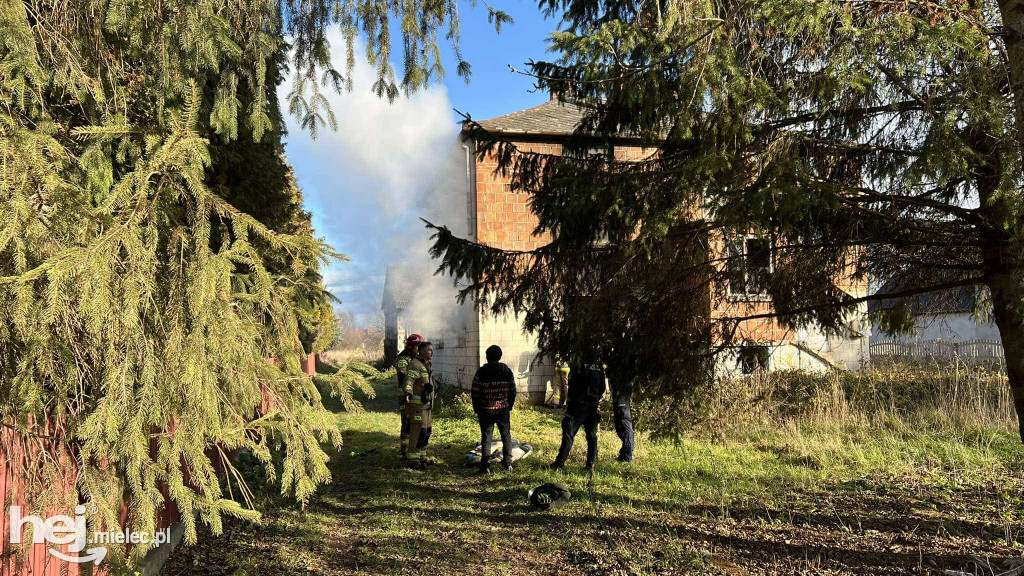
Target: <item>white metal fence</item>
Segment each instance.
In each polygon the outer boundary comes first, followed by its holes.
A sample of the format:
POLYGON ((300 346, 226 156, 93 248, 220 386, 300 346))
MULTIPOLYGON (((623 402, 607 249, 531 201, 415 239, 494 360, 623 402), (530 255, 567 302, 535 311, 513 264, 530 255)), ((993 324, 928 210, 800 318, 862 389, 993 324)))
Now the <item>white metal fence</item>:
POLYGON ((994 340, 972 340, 960 342, 930 341, 908 342, 892 340, 886 340, 869 344, 869 351, 871 359, 953 361, 958 360, 968 363, 997 363, 1001 365, 1005 362, 1004 350, 1000 341, 994 340))

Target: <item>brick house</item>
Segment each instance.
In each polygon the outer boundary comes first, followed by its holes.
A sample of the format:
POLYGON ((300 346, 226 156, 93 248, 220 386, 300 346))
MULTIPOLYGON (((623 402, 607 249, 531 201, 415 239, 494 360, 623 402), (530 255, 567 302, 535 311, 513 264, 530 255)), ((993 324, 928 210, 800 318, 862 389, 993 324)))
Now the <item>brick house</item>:
MULTIPOLYGON (((419 332, 435 342, 434 372, 449 383, 468 388, 475 370, 484 360, 484 350, 493 343, 502 347, 505 361, 517 375, 520 392, 528 392, 533 401, 542 399, 553 377, 553 370, 549 359, 539 358, 535 338, 523 333, 521 322, 513 316, 496 318, 467 304, 456 310, 448 326, 433 332, 424 327, 408 326, 410 331, 419 332)), ((533 250, 547 243, 550 237, 532 235, 538 220, 529 207, 529 193, 511 191, 509 179, 494 172, 498 164, 494 158, 477 159, 474 140, 464 130, 453 152, 459 156, 464 191, 458 195, 461 205, 451 207, 450 214, 466 213, 468 222, 467 237, 481 243, 508 250, 533 250)), ((852 340, 825 336, 812 328, 786 332, 771 320, 746 323, 741 330, 743 336, 757 341, 759 345, 747 350, 739 350, 730 358, 724 358, 720 364, 726 372, 742 371, 758 364, 770 369, 822 369, 828 365, 856 369, 867 355, 867 336, 852 340)), ((579 107, 552 99, 538 106, 480 122, 481 126, 514 142, 520 150, 549 154, 561 154, 563 141, 579 124, 583 113, 579 107)), ((401 310, 388 304, 404 283, 397 273, 389 273, 385 284, 384 313, 395 320, 386 331, 395 346, 404 338, 401 310)), ((640 160, 656 151, 624 143, 614 148, 617 160, 640 160)), ((739 298, 725 307, 745 306, 757 311, 767 310, 771 303, 739 298)), ((867 295, 868 285, 850 283, 843 288, 855 296, 867 295)), ((758 250, 755 238, 748 238, 738 248, 753 257, 758 250)), ((863 323, 859 318, 851 320, 851 327, 860 331, 863 323)), ((737 311, 720 309, 711 311, 712 316, 737 311)))

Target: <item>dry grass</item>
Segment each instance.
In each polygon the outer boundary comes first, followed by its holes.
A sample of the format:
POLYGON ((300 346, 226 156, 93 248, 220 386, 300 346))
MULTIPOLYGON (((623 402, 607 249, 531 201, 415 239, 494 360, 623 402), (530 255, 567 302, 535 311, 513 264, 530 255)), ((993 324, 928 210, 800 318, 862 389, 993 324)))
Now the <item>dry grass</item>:
MULTIPOLYGON (((962 364, 942 366, 883 364, 862 372, 832 371, 822 374, 791 371, 763 372, 739 379, 721 380, 693 392, 688 408, 693 432, 723 432, 732 426, 769 423, 784 425, 791 420, 814 424, 892 424, 896 421, 911 427, 926 421, 930 428, 957 429, 979 427, 1004 430, 1016 429, 1017 421, 1012 398, 1005 374, 986 368, 962 364)), ((642 416, 647 406, 642 405, 638 409, 642 416)))
POLYGON ((373 364, 378 361, 380 356, 379 351, 383 344, 379 343, 373 347, 363 346, 348 348, 325 350, 320 356, 326 362, 340 366, 352 359, 368 364, 373 364))

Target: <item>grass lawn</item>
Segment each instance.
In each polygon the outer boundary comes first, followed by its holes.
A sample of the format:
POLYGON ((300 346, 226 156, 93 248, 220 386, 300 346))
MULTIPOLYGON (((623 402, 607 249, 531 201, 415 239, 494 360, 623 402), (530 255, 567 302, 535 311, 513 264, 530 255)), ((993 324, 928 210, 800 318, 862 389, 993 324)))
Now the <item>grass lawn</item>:
POLYGON ((517 409, 512 416, 513 435, 535 446, 535 452, 512 472, 479 477, 461 463, 466 450, 480 438, 469 405, 452 399, 436 410, 431 452, 445 462, 424 472, 404 469, 397 456, 398 419, 391 382, 383 379, 373 384, 378 393, 359 414, 337 410, 345 445, 332 459, 333 480, 304 508, 267 492, 257 492, 264 520, 257 524, 231 520, 219 538, 202 531, 197 545, 177 549, 162 575, 391 574, 956 574, 1020 574, 1014 568, 1024 554, 1024 451, 1015 430, 959 427, 898 420, 826 424, 795 420, 782 424, 767 422, 733 426, 727 432, 689 436, 677 445, 638 438, 637 461, 626 466, 613 462, 619 445, 607 413, 601 430, 599 463, 593 484, 596 506, 589 500, 582 462, 585 444, 581 430, 566 472, 544 472, 539 467, 553 460, 560 437, 560 413, 546 409, 517 409), (570 504, 546 513, 530 508, 526 490, 548 481, 562 481, 574 492, 570 504), (608 531, 601 531, 594 510, 598 510, 608 531))

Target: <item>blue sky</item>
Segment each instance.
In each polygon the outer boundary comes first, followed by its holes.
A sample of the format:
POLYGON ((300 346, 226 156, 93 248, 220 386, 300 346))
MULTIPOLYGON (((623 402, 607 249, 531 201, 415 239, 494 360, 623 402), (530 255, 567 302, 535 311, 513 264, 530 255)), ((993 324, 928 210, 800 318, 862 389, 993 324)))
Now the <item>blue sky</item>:
MULTIPOLYGON (((359 50, 352 92, 329 96, 339 121, 338 132, 323 131, 314 142, 289 118, 286 151, 304 194, 305 206, 312 214, 316 232, 352 260, 331 265, 324 273, 328 288, 344 302, 339 308, 353 311, 365 322, 370 322, 379 307, 386 264, 400 259, 412 249, 421 257, 427 236, 418 218, 428 213, 444 222, 447 216, 426 193, 428 181, 436 177, 441 162, 456 140, 459 120, 453 108, 482 120, 541 104, 549 96, 532 90, 532 78, 510 72, 510 64, 521 70, 525 61, 550 59, 544 39, 558 26, 556 20, 545 20, 535 4, 525 1, 495 6, 511 14, 516 23, 503 26, 499 35, 488 22, 484 4, 472 9, 467 2, 460 2, 463 30, 460 49, 473 68, 469 85, 455 74, 455 62, 448 47, 444 50, 449 77, 425 90, 390 104, 369 94, 373 71, 359 50)), ((336 33, 331 36, 336 63, 344 64, 342 38, 336 33)), ((394 52, 400 52, 400 37, 394 33, 394 52)), ((288 82, 281 87, 282 97, 290 88, 288 82)))

